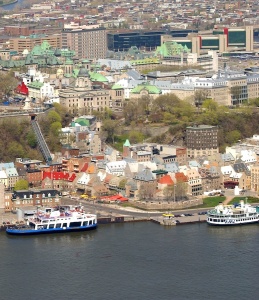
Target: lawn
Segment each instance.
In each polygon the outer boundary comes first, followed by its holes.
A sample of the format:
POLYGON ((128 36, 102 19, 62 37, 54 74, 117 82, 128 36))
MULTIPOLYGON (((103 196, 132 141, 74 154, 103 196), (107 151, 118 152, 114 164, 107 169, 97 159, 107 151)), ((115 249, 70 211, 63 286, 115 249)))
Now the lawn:
POLYGON ((259 203, 259 198, 255 197, 249 197, 241 196, 237 196, 239 197, 235 197, 228 203, 231 204, 238 203, 241 201, 239 200, 244 200, 246 203, 246 197, 247 199, 247 203, 251 204, 258 203, 259 203))
POLYGON ((214 207, 220 203, 218 202, 222 202, 227 198, 224 196, 216 196, 214 197, 209 197, 203 198, 203 204, 195 207, 196 208, 207 208, 214 207))

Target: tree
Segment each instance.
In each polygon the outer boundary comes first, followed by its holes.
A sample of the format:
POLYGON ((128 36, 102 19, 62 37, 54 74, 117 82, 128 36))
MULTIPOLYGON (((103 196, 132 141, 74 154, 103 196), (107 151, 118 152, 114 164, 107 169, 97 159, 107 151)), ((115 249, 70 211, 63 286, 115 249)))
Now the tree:
POLYGON ((14 187, 14 189, 15 191, 20 190, 27 190, 29 186, 29 185, 28 181, 24 179, 21 179, 17 181, 14 187))
POLYGON ((61 117, 56 111, 52 110, 48 113, 48 120, 50 124, 56 122, 61 122, 61 117))
POLYGON ((23 157, 25 156, 25 152, 23 146, 19 143, 15 141, 12 141, 9 145, 7 149, 6 150, 9 156, 11 157, 18 158, 23 157))
POLYGON ((216 111, 218 108, 218 104, 215 100, 211 99, 206 99, 202 104, 202 108, 204 108, 209 111, 216 111))
POLYGON ((200 107, 207 98, 208 96, 208 91, 203 89, 199 90, 196 90, 194 94, 194 102, 195 106, 199 109, 200 107))
POLYGON ((4 99, 5 97, 9 97, 13 92, 15 88, 16 88, 18 84, 18 80, 14 77, 13 72, 7 72, 9 73, 3 72, 1 72, 0 75, 1 75, 0 86, 0 95, 1 99, 4 99))
POLYGON ((57 122, 53 122, 50 126, 50 128, 49 132, 55 136, 57 136, 55 137, 59 136, 61 128, 62 128, 62 126, 60 122, 56 121, 57 122))
POLYGON ((30 147, 35 148, 36 148, 37 144, 37 139, 35 135, 32 130, 30 130, 27 135, 27 141, 30 147))
POLYGON ((119 129, 118 125, 119 125, 118 121, 114 120, 112 120, 106 119, 108 120, 104 120, 102 127, 102 131, 106 132, 107 134, 107 140, 108 142, 112 142, 114 145, 114 139, 115 135, 118 131, 119 129))
POLYGON ((233 144, 237 142, 241 139, 241 134, 238 130, 234 130, 229 132, 226 134, 226 140, 229 144, 233 144))
POLYGON ((55 113, 56 111, 60 116, 62 120, 61 122, 63 127, 68 125, 71 121, 72 120, 72 116, 70 112, 67 109, 67 108, 58 103, 54 103, 53 105, 55 109, 55 113))
POLYGON ((129 139, 130 140, 132 144, 140 143, 143 142, 144 138, 144 136, 141 132, 137 131, 133 131, 135 130, 131 131, 130 130, 129 139))

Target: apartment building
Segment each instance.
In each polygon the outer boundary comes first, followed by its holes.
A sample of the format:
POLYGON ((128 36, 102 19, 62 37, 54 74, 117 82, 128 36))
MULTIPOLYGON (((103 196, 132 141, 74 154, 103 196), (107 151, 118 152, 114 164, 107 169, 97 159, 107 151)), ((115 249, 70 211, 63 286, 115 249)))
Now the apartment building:
POLYGON ((207 155, 211 155, 216 154, 219 152, 218 143, 218 129, 216 126, 204 125, 199 125, 197 126, 191 126, 186 128, 186 136, 187 156, 190 157, 197 157, 207 155))
POLYGON ((75 51, 76 55, 79 59, 85 58, 90 59, 106 58, 107 46, 106 29, 101 27, 86 26, 82 26, 74 27, 65 26, 62 32, 62 48, 67 48, 75 51))

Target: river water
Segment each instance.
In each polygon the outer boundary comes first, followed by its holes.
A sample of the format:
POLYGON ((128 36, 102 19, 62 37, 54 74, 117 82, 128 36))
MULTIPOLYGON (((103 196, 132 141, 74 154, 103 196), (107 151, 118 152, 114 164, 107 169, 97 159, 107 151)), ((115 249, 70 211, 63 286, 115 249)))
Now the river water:
POLYGON ((42 299, 75 300, 87 299, 138 300, 149 300, 222 299, 234 300, 241 299, 258 299, 258 276, 259 264, 258 260, 259 230, 259 225, 254 225, 231 227, 211 227, 206 224, 201 224, 166 227, 149 222, 132 223, 100 225, 96 231, 23 237, 6 236, 5 232, 0 232, 0 300, 15 300, 42 299))
POLYGON ((16 5, 17 7, 18 4, 22 4, 23 0, 18 0, 17 2, 2 6, 0 7, 4 10, 9 10, 9 11, 14 9, 16 5))

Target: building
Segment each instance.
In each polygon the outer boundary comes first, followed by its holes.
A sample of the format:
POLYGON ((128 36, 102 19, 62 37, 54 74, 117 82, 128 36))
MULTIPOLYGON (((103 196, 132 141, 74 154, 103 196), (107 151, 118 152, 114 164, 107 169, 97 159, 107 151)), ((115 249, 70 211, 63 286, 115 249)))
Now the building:
POLYGON ((26 36, 22 36, 18 37, 10 38, 9 43, 9 48, 16 51, 20 54, 21 54, 25 51, 23 50, 31 51, 34 47, 36 45, 41 45, 45 40, 49 44, 51 48, 58 49, 56 48, 60 49, 61 47, 61 35, 59 34, 45 35, 47 34, 31 34, 33 35, 26 36))
POLYGON ((112 106, 112 103, 110 98, 110 94, 109 90, 98 87, 93 85, 90 79, 89 73, 87 69, 81 66, 74 86, 70 86, 65 89, 59 91, 60 104, 66 107, 70 113, 76 114, 77 113, 81 114, 86 113, 90 113, 94 110, 99 111, 104 111, 106 106, 108 108, 112 106))
MULTIPOLYGON (((107 34, 108 48, 110 50, 118 52, 119 51, 124 51, 129 49, 135 46, 138 48, 143 48, 146 50, 153 50, 157 47, 161 45, 161 36, 165 34, 165 31, 122 31, 120 32, 110 32, 107 34)), ((170 32, 170 37, 186 37, 188 33, 193 32, 197 32, 197 30, 174 30, 170 32)))
POLYGON ((246 27, 220 28, 221 29, 216 28, 210 32, 203 33, 201 32, 188 34, 186 37, 174 38, 170 35, 166 35, 162 36, 161 41, 161 45, 167 41, 172 41, 182 45, 186 47, 191 50, 191 53, 195 53, 199 54, 203 51, 214 50, 218 51, 221 53, 239 50, 248 51, 253 51, 254 38, 253 37, 253 26, 244 26, 246 27))
POLYGON ((197 126, 190 127, 192 126, 186 128, 186 141, 187 153, 187 157, 194 157, 207 155, 211 155, 215 154, 219 152, 218 143, 218 129, 216 126, 204 125, 197 125, 197 126))
POLYGON ((174 41, 166 41, 160 45, 162 46, 157 47, 156 55, 162 59, 162 64, 168 65, 181 66, 179 67, 188 66, 197 66, 202 68, 207 71, 218 71, 218 56, 216 52, 212 50, 208 49, 208 51, 203 51, 203 53, 195 52, 191 52, 187 45, 183 45, 174 41))
POLYGON ((106 58, 107 46, 106 29, 101 27, 91 27, 89 26, 87 27, 70 28, 64 27, 62 34, 62 48, 67 48, 75 51, 76 55, 79 59, 85 58, 90 59, 106 58))
POLYGON ((40 34, 46 33, 46 27, 42 28, 43 27, 37 28, 37 25, 7 25, 5 26, 4 27, 4 32, 6 35, 13 36, 28 36, 32 34, 37 34, 42 33, 40 34))

